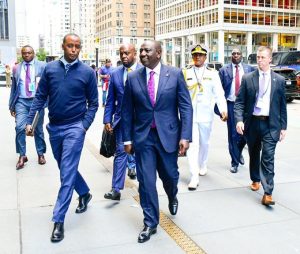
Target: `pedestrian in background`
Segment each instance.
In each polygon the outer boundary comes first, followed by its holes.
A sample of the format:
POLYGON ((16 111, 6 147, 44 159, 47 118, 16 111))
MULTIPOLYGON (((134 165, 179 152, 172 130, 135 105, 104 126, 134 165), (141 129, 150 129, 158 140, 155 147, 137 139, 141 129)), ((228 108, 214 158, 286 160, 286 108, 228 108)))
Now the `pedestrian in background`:
MULTIPOLYGON (((229 153, 231 157, 231 164, 230 173, 237 173, 239 164, 244 165, 244 159, 242 153, 242 151, 246 144, 246 140, 242 135, 238 134, 236 130, 236 126, 234 116, 234 110, 233 110, 236 97, 238 93, 241 82, 242 76, 246 73, 254 71, 255 69, 249 65, 242 62, 243 57, 241 51, 237 48, 232 49, 231 63, 223 67, 219 70, 219 74, 223 88, 225 97, 227 103, 228 121, 227 119, 228 141, 228 145, 229 153)), ((218 112, 220 110, 215 110, 218 112)))
POLYGON ((207 169, 208 153, 214 113, 214 105, 217 104, 221 112, 221 119, 226 122, 227 114, 226 102, 224 98, 223 91, 218 72, 205 66, 205 61, 207 57, 207 46, 200 44, 191 46, 191 52, 194 64, 183 70, 183 72, 191 98, 193 107, 193 140, 187 153, 188 162, 191 175, 191 179, 188 185, 188 190, 195 190, 199 184, 199 175, 203 176, 207 174, 207 169))
POLYGON ((10 65, 6 65, 5 67, 6 81, 6 88, 10 88, 11 86, 12 81, 11 74, 12 74, 11 70, 10 65))
MULTIPOLYGON (((15 126, 16 134, 15 142, 16 144, 16 152, 20 155, 15 168, 18 170, 23 168, 28 159, 26 155, 26 139, 25 130, 26 120, 28 116, 31 105, 36 94, 40 77, 41 77, 45 67, 45 63, 37 60, 33 49, 30 45, 26 45, 21 50, 22 57, 23 61, 14 68, 13 75, 12 84, 9 102, 9 108, 11 115, 15 118, 16 128, 15 126)), ((44 120, 44 109, 46 101, 39 110, 39 119, 34 134, 36 151, 38 155, 38 162, 41 166, 46 163, 44 155, 46 151, 46 144, 44 138, 43 124, 44 120)))
POLYGON ((286 135, 287 123, 287 112, 285 92, 285 79, 270 69, 270 64, 272 60, 272 50, 268 47, 262 46, 257 49, 257 57, 258 69, 243 76, 240 89, 234 105, 234 111, 237 131, 240 135, 244 135, 246 139, 248 147, 250 159, 250 177, 252 181, 251 188, 254 191, 259 190, 261 181, 264 190, 264 194, 261 203, 267 206, 275 204, 272 197, 274 185, 274 159, 275 149, 278 141, 282 141, 286 135))
POLYGON ((124 187, 126 168, 128 165, 128 175, 131 179, 135 179, 136 175, 135 168, 135 160, 134 155, 125 153, 124 144, 122 139, 121 110, 125 84, 129 72, 133 71, 142 67, 141 65, 136 62, 136 50, 134 45, 130 44, 123 44, 119 49, 121 61, 123 65, 119 66, 111 75, 110 86, 105 109, 103 122, 104 122, 106 131, 115 133, 117 146, 114 158, 113 168, 112 187, 111 191, 105 194, 103 198, 114 200, 120 200, 121 194, 120 192, 124 187))
POLYGON ((107 93, 109 87, 110 81, 110 77, 113 70, 112 64, 110 59, 106 59, 105 64, 105 65, 100 68, 99 71, 99 77, 101 78, 102 86, 102 106, 104 107, 106 103, 107 93))
POLYGON ((93 121, 98 107, 98 93, 95 73, 90 67, 79 60, 78 58, 81 48, 81 40, 77 34, 66 34, 63 40, 62 48, 65 55, 58 60, 51 62, 46 66, 45 71, 40 81, 39 88, 31 108, 27 121, 26 131, 27 135, 32 135, 32 123, 35 112, 40 110, 48 99, 49 119, 49 123, 47 127, 48 132, 53 154, 57 162, 60 172, 60 179, 61 183, 53 213, 54 228, 51 237, 51 242, 60 242, 64 237, 64 224, 65 216, 70 204, 74 188, 79 196, 79 203, 75 211, 77 213, 81 213, 85 212, 92 197, 89 187, 79 172, 78 167, 86 133, 93 121))
POLYGON ((121 118, 122 122, 123 139, 125 146, 125 151, 130 154, 135 150, 136 160, 137 178, 139 182, 140 203, 142 207, 144 215, 144 227, 138 237, 138 242, 142 243, 150 239, 151 235, 156 233, 159 220, 159 206, 156 185, 157 171, 169 200, 169 210, 172 215, 176 215, 178 208, 178 201, 177 197, 179 176, 177 160, 178 160, 178 150, 181 155, 185 153, 189 146, 189 143, 192 139, 192 123, 193 111, 191 101, 182 72, 179 69, 161 64, 162 47, 158 41, 146 41, 141 45, 140 52, 140 59, 144 67, 129 73, 126 84, 123 98, 121 118))
POLYGON ((98 84, 98 71, 95 64, 92 64, 91 67, 94 71, 95 72, 97 84, 98 84))

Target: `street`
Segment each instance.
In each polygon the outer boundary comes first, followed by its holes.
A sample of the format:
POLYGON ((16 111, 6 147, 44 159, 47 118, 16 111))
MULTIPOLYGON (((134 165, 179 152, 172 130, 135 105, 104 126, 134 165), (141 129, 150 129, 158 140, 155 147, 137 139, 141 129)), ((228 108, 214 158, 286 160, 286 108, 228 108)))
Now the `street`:
MULTIPOLYGON (((126 178, 126 188, 122 191, 121 202, 116 202, 104 199, 103 194, 111 189, 112 165, 113 158, 106 159, 98 154, 103 126, 102 119, 104 109, 100 107, 94 122, 88 131, 80 163, 80 171, 89 185, 93 197, 86 212, 82 214, 75 214, 78 195, 74 193, 72 202, 66 216, 65 227, 65 238, 62 242, 54 244, 49 241, 53 226, 51 220, 52 212, 59 186, 59 172, 51 151, 47 132, 44 127, 47 142, 46 165, 38 165, 33 138, 27 138, 28 161, 23 169, 16 171, 15 166, 18 156, 15 152, 15 123, 8 110, 9 89, 0 86, 0 97, 1 127, 0 190, 2 197, 0 204, 0 254, 75 253, 85 254, 108 253, 150 253, 154 254, 167 253, 207 253, 211 254, 228 253, 271 253, 300 253, 300 157, 299 153, 300 135, 300 99, 288 104, 288 127, 286 139, 277 145, 275 161, 275 186, 273 196, 276 206, 268 208, 260 204, 263 193, 262 188, 257 192, 251 191, 249 187, 250 182, 248 167, 249 160, 247 148, 244 151, 245 165, 239 167, 238 174, 229 173, 230 161, 227 145, 227 126, 215 116, 210 149, 207 175, 200 177, 200 185, 196 191, 188 191, 189 174, 186 157, 179 158, 180 177, 178 198, 180 203, 177 216, 171 216, 168 210, 168 200, 163 190, 161 180, 157 180, 161 213, 161 223, 156 234, 147 242, 143 244, 137 243, 137 236, 143 226, 143 214, 138 202, 137 181, 126 178)), ((47 113, 44 122, 48 123, 47 113)))

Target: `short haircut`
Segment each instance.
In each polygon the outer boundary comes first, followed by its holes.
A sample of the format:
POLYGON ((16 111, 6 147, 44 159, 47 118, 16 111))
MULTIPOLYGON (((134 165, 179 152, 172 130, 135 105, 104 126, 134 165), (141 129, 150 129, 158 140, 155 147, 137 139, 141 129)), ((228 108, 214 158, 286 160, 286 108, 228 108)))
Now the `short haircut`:
POLYGON ((268 46, 260 46, 257 50, 257 52, 268 51, 270 57, 272 57, 272 48, 268 46))
POLYGON ((33 47, 29 45, 26 45, 22 47, 21 51, 21 53, 23 49, 26 48, 31 48, 34 54, 34 50, 33 47))
POLYGON ((82 43, 81 42, 81 38, 79 37, 80 36, 74 33, 69 33, 67 34, 63 37, 63 45, 66 41, 66 38, 69 36, 74 36, 78 38, 79 38, 80 42, 80 46, 82 43))

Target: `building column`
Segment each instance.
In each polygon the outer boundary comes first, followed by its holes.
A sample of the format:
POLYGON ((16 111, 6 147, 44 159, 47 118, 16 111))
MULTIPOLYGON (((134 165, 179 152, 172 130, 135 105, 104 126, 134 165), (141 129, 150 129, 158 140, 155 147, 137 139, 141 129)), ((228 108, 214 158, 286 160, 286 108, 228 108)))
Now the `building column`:
POLYGON ((172 41, 172 61, 171 65, 174 66, 176 65, 176 60, 175 56, 176 58, 175 43, 175 39, 173 36, 172 41))
POLYGON ((204 35, 204 40, 205 42, 204 41, 205 46, 210 47, 209 33, 207 31, 204 35))
POLYGON ((181 68, 184 68, 185 66, 185 62, 186 58, 185 60, 186 43, 186 37, 184 36, 182 37, 181 38, 181 68))
POLYGON ((278 34, 276 33, 273 34, 272 43, 272 48, 274 52, 278 51, 278 34))
POLYGON ((164 64, 167 64, 167 40, 165 39, 163 40, 162 41, 163 45, 161 46, 163 46, 162 55, 162 60, 164 64))
POLYGON ((224 65, 224 54, 225 50, 224 39, 224 32, 225 31, 221 30, 219 31, 218 32, 218 54, 217 61, 222 62, 224 65))
POLYGON ((296 35, 296 46, 297 50, 300 50, 300 35, 296 35))
POLYGON ((246 44, 247 48, 247 56, 245 57, 249 58, 248 57, 252 52, 253 54, 252 49, 252 32, 247 32, 247 37, 246 35, 247 39, 247 46, 246 44))

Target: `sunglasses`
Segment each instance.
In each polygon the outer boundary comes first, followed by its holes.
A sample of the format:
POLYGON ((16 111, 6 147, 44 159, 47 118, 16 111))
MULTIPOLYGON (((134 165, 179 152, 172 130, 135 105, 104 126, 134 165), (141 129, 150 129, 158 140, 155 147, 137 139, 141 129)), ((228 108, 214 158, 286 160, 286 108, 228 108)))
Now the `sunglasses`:
POLYGON ((233 52, 232 55, 241 55, 241 53, 239 52, 233 52))

